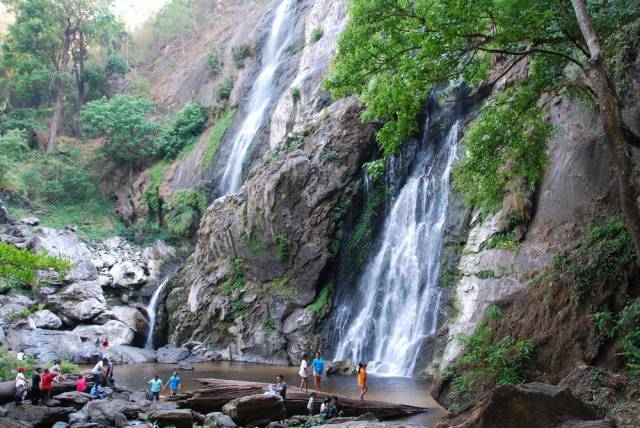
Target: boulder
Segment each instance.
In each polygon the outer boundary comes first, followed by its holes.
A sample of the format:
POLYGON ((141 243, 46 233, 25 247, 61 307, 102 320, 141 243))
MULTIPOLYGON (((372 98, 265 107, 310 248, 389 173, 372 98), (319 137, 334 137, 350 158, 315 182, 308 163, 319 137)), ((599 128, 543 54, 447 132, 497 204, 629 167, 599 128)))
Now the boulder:
POLYGON ((29 217, 24 217, 19 220, 20 223, 30 226, 36 226, 39 224, 40 220, 36 217, 32 216, 27 216, 29 217))
POLYGON ((37 251, 41 250, 45 250, 51 255, 58 257, 66 258, 76 264, 82 262, 91 260, 91 251, 86 244, 79 240, 78 236, 73 232, 69 230, 59 230, 42 227, 36 230, 34 235, 29 242, 29 247, 33 250, 37 251))
POLYGON ((65 422, 59 421, 60 422, 56 422, 52 427, 53 428, 69 428, 69 424, 65 422))
POLYGON ((194 419, 193 411, 189 409, 174 409, 172 410, 156 410, 149 412, 149 419, 159 426, 164 427, 172 426, 176 428, 192 428, 194 424, 194 419))
POLYGON ((187 371, 194 370, 193 366, 190 362, 186 361, 181 361, 177 363, 177 365, 173 368, 176 370, 180 370, 187 371))
POLYGON ((205 422, 205 427, 218 428, 236 428, 237 426, 232 419, 228 416, 220 412, 211 412, 206 415, 205 422))
POLYGON ((139 412, 144 412, 146 408, 137 403, 133 403, 118 399, 102 399, 89 401, 82 410, 87 415, 87 422, 96 423, 101 426, 114 426, 117 420, 122 421, 124 416, 124 421, 128 417, 136 419, 139 412))
POLYGON ((126 325, 136 333, 143 333, 147 331, 149 327, 147 320, 139 310, 135 308, 127 306, 115 306, 110 311, 114 319, 120 321, 126 325))
POLYGON ((125 324, 116 320, 112 320, 102 325, 84 325, 78 326, 72 331, 82 339, 87 341, 92 344, 96 337, 108 338, 110 345, 128 345, 132 343, 134 339, 134 332, 125 324))
POLYGON ((476 405, 457 414, 448 416, 448 420, 441 421, 436 427, 443 428, 454 425, 462 427, 491 428, 499 426, 537 428, 558 427, 567 422, 596 421, 600 419, 596 410, 572 395, 570 391, 557 386, 539 383, 531 383, 522 385, 502 385, 495 388, 480 398, 476 405))
POLYGON ((7 340, 15 348, 24 348, 27 353, 33 355, 36 360, 43 363, 58 359, 68 359, 73 360, 75 355, 82 346, 82 342, 79 336, 73 332, 54 330, 38 329, 36 330, 13 330, 9 331, 7 340))
POLYGON ((30 422, 11 419, 7 417, 0 417, 0 427, 7 428, 33 428, 34 424, 30 422))
POLYGON ((0 224, 12 224, 13 222, 5 206, 1 203, 0 204, 0 224))
POLYGON ((157 363, 163 363, 174 364, 187 358, 190 353, 188 349, 181 347, 180 348, 168 345, 157 349, 157 363))
POLYGON ((156 361, 156 351, 149 349, 145 349, 132 346, 122 345, 115 345, 110 348, 111 354, 111 358, 115 361, 121 364, 129 364, 150 363, 156 361))
POLYGON ((62 325, 62 320, 58 316, 48 309, 37 311, 29 316, 30 323, 34 326, 38 328, 51 329, 59 329, 62 325))
POLYGON ((92 395, 84 392, 74 391, 66 392, 55 396, 54 399, 59 401, 63 406, 70 407, 74 407, 77 409, 81 409, 83 406, 94 398, 92 395))
POLYGON ((61 407, 33 406, 26 404, 17 406, 13 403, 6 406, 8 418, 32 424, 32 426, 36 427, 48 428, 57 422, 66 422, 69 414, 73 413, 73 409, 61 407))
POLYGON ((78 262, 75 266, 68 274, 65 278, 65 280, 70 282, 79 281, 92 281, 98 279, 98 272, 96 267, 91 260, 85 260, 78 262))
POLYGON ((78 281, 60 289, 56 287, 48 285, 44 285, 37 287, 35 293, 38 300, 59 314, 76 321, 87 321, 107 310, 106 301, 100 284, 98 280, 90 281, 78 281))
POLYGON ((103 358, 103 351, 101 347, 96 347, 93 341, 85 341, 76 349, 74 354, 71 359, 74 363, 79 364, 93 364, 103 358))
POLYGON ((341 360, 333 361, 329 368, 327 369, 326 374, 329 375, 335 375, 352 376, 357 373, 357 369, 354 362, 350 360, 341 360))
POLYGON ((148 274, 143 267, 138 264, 131 261, 125 261, 116 264, 111 268, 109 272, 112 278, 112 286, 115 287, 127 288, 132 289, 141 286, 147 282, 148 278, 148 274))
POLYGON ((284 419, 286 415, 284 401, 281 397, 261 394, 256 394, 234 399, 223 406, 222 410, 224 414, 232 418, 235 423, 244 426, 248 425, 255 421, 275 421, 284 419))
POLYGON ((80 411, 81 412, 75 412, 70 414, 68 418, 68 422, 73 426, 77 424, 81 424, 87 421, 87 417, 84 412, 80 411))

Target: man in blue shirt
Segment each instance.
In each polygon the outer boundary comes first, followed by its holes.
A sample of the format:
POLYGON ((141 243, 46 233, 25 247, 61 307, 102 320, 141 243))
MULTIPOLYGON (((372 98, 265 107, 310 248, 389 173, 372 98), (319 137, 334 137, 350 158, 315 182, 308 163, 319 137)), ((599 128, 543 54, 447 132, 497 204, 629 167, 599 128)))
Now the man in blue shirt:
POLYGON ((314 384, 316 392, 320 392, 320 388, 321 380, 323 374, 324 368, 324 361, 321 357, 319 350, 316 354, 316 358, 312 361, 312 365, 314 374, 314 384))
POLYGON ((163 383, 161 379, 160 379, 158 375, 156 375, 154 379, 152 379, 148 382, 150 386, 150 389, 152 397, 152 401, 159 401, 159 396, 161 389, 162 391, 163 383))
POLYGON ((181 387, 181 379, 178 375, 177 372, 174 371, 172 375, 168 380, 163 389, 169 386, 169 387, 171 391, 171 396, 177 395, 179 389, 180 391, 181 387))

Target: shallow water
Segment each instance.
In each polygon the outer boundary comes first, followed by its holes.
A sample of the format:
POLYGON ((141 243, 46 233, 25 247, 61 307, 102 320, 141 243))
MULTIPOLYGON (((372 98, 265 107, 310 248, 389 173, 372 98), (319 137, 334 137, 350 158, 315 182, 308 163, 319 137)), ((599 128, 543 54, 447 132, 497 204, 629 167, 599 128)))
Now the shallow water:
MULTIPOLYGON (((433 400, 429 393, 430 382, 420 379, 401 377, 379 377, 370 374, 368 379, 369 391, 365 397, 369 399, 427 407, 433 410, 424 414, 402 419, 408 422, 433 426, 438 419, 444 414, 444 410, 433 400)), ((209 377, 224 379, 265 382, 274 382, 277 374, 283 374, 290 388, 298 386, 300 379, 297 374, 298 368, 294 367, 232 362, 212 362, 194 364, 194 371, 178 371, 183 380, 183 391, 198 389, 201 385, 192 379, 196 378, 209 377)), ((158 374, 165 383, 173 370, 174 365, 168 364, 138 364, 118 366, 114 368, 115 380, 119 386, 132 390, 141 390, 146 389, 148 380, 158 374)), ((355 377, 332 376, 324 378, 320 389, 324 392, 333 393, 352 398, 359 398, 359 392, 355 377)))

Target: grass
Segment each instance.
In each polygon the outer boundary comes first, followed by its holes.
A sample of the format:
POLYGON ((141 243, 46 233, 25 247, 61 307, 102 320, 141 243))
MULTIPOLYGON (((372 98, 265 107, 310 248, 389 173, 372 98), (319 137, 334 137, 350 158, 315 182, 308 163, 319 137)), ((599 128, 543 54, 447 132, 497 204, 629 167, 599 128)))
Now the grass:
POLYGON ((152 166, 149 170, 149 176, 152 184, 160 185, 164 179, 165 173, 169 163, 167 160, 162 160, 152 166))
POLYGON ((334 288, 332 283, 327 283, 322 289, 316 298, 306 309, 311 312, 323 312, 329 308, 331 295, 333 294, 334 288))
POLYGON ((208 168, 213 162, 214 157, 221 144, 222 140, 233 120, 234 114, 234 109, 228 109, 218 118, 213 129, 201 160, 201 164, 203 168, 208 168))

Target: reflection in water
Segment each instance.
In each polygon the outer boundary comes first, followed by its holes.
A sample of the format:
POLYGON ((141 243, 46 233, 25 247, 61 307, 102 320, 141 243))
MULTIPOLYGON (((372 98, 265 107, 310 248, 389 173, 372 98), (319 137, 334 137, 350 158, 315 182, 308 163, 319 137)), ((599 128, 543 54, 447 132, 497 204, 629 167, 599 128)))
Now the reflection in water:
MULTIPOLYGON (((367 399, 408 404, 427 407, 433 410, 425 414, 403 419, 408 422, 433 426, 445 411, 429 395, 430 382, 424 380, 404 377, 378 377, 370 375, 368 379, 369 387, 367 399)), ((296 389, 299 384, 298 368, 296 367, 227 362, 212 362, 206 363, 194 364, 194 371, 180 371, 179 373, 183 380, 183 391, 198 389, 202 386, 192 379, 196 378, 209 377, 224 379, 264 382, 274 382, 276 375, 282 373, 291 389, 296 389)), ((165 383, 173 370, 173 365, 167 364, 138 364, 131 365, 116 366, 114 370, 115 378, 118 385, 132 391, 145 389, 150 378, 158 374, 165 383)), ((323 392, 334 393, 356 399, 360 396, 355 377, 332 376, 323 378, 322 388, 323 392)))

